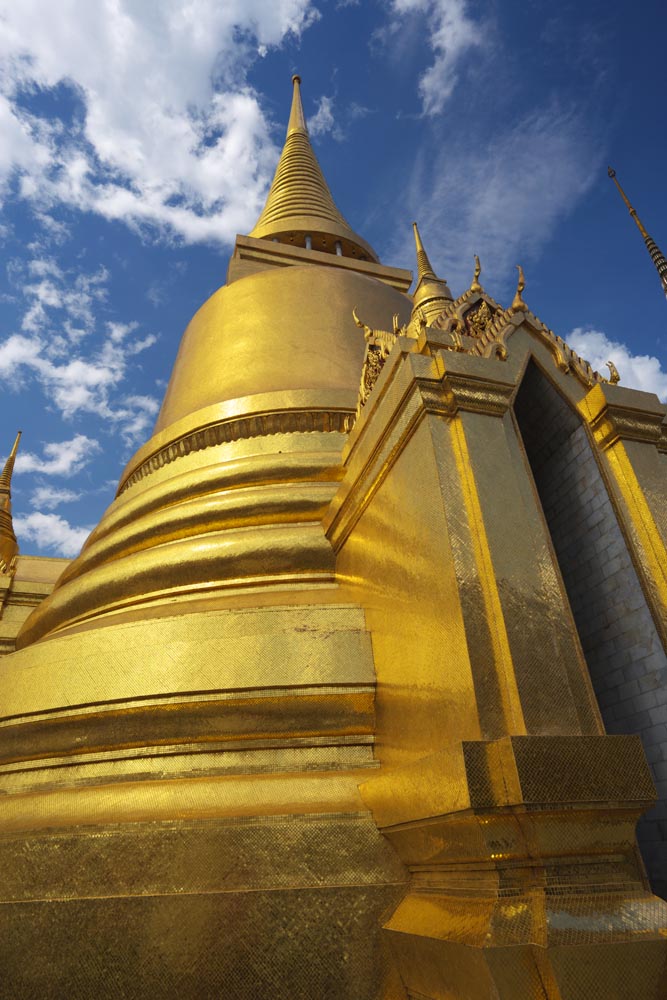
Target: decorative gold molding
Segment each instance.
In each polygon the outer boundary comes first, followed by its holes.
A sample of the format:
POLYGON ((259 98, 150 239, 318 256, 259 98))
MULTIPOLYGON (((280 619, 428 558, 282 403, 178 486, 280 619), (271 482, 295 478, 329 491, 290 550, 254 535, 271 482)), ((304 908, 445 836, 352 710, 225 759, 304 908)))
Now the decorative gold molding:
POLYGON ((366 346, 362 369, 359 391, 359 395, 356 413, 357 417, 365 404, 382 370, 384 363, 396 341, 397 337, 401 332, 398 328, 397 317, 393 317, 393 332, 379 330, 375 331, 361 320, 353 308, 353 317, 356 325, 364 331, 366 346))
POLYGON ((664 413, 637 409, 611 403, 602 396, 593 399, 585 398, 579 408, 590 427, 597 444, 601 450, 606 450, 620 439, 632 440, 659 446, 667 442, 664 413))
POLYGON ((509 408, 514 391, 514 385, 496 381, 492 379, 485 379, 458 372, 446 371, 442 381, 442 391, 450 402, 451 411, 452 415, 459 410, 483 413, 496 416, 502 416, 509 408))
POLYGON ((523 299, 523 292, 525 288, 525 278, 522 266, 520 265, 516 265, 518 272, 518 281, 517 288, 511 307, 512 312, 527 311, 528 307, 523 299))
POLYGON ((318 432, 323 433, 333 432, 347 434, 353 426, 355 415, 352 410, 317 410, 310 409, 277 411, 233 418, 198 429, 175 440, 149 457, 119 486, 118 495, 153 472, 172 462, 193 452, 238 440, 273 434, 318 432))

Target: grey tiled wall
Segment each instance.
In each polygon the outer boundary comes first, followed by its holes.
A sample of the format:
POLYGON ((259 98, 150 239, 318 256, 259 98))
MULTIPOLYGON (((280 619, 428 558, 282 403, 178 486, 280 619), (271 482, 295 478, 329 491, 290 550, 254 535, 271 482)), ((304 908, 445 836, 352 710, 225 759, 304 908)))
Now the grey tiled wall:
POLYGON ((645 599, 643 591, 583 424, 541 373, 533 366, 528 372, 518 397, 515 410, 555 549, 605 726, 610 733, 640 733, 661 802, 640 821, 638 835, 644 859, 655 890, 667 897, 667 659, 645 599))

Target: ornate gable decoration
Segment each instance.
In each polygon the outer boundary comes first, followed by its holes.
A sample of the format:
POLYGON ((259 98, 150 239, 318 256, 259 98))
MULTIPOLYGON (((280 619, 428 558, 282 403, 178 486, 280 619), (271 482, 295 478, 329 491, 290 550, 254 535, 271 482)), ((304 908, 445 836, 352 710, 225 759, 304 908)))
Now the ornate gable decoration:
POLYGON ((366 341, 366 347, 363 364, 356 415, 358 416, 361 409, 365 404, 383 368, 385 361, 399 336, 408 336, 415 340, 414 331, 409 329, 413 322, 400 328, 398 321, 398 315, 394 315, 392 332, 380 330, 374 331, 357 316, 356 310, 353 310, 353 317, 357 326, 364 330, 364 334, 366 341))
POLYGON ((508 356, 507 342, 518 326, 525 326, 549 348, 555 364, 563 373, 573 375, 586 389, 598 384, 617 384, 621 379, 612 361, 606 362, 611 375, 606 379, 530 311, 523 298, 525 280, 522 267, 518 266, 519 276, 516 294, 510 307, 505 310, 484 291, 479 282, 481 268, 478 257, 471 287, 455 300, 446 302, 441 312, 429 321, 423 309, 417 303, 408 324, 399 328, 398 317, 394 316, 393 331, 374 330, 368 326, 352 311, 356 324, 364 330, 366 343, 357 410, 357 416, 369 397, 387 358, 398 337, 403 336, 414 340, 416 349, 428 350, 426 330, 430 329, 439 333, 434 337, 440 350, 448 350, 504 361, 508 356))
POLYGON ((455 336, 468 338, 463 343, 463 348, 454 345, 451 349, 459 350, 463 349, 470 354, 485 357, 496 357, 504 361, 508 354, 503 340, 511 325, 511 315, 509 310, 505 310, 482 290, 476 291, 469 289, 435 320, 431 326, 455 336))

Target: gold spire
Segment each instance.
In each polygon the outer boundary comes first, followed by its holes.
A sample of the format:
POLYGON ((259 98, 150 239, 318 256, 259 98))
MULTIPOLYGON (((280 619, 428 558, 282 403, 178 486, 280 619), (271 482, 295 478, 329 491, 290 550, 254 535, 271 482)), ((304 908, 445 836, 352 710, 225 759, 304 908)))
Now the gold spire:
POLYGON ((296 74, 292 77, 293 91, 293 96, 291 109, 287 132, 287 138, 294 132, 300 132, 308 135, 307 127, 303 110, 300 91, 301 77, 296 74))
POLYGON ((0 573, 13 575, 18 554, 18 544, 13 528, 11 505, 11 479, 21 434, 19 430, 11 451, 6 461, 0 477, 0 573))
POLYGON ((414 303, 413 316, 418 310, 423 314, 428 324, 441 314, 447 302, 452 301, 452 295, 445 280, 437 277, 433 269, 423 245, 417 225, 414 221, 413 226, 416 249, 417 263, 417 283, 412 297, 414 303))
POLYGON ((483 290, 482 286, 479 281, 479 278, 481 274, 481 265, 479 255, 474 255, 475 263, 475 268, 472 282, 470 288, 470 292, 482 292, 483 290))
POLYGON ((512 312, 523 311, 527 311, 528 307, 523 299, 522 294, 525 288, 525 279, 523 269, 521 265, 516 265, 519 274, 517 288, 511 307, 512 312))
POLYGON ((667 260, 653 240, 647 232, 619 182, 616 176, 616 172, 612 167, 608 167, 608 175, 614 182, 641 234, 658 273, 665 294, 667 297, 667 260))
POLYGON ((425 279, 437 279, 434 271, 423 245, 418 228, 417 223, 413 221, 413 228, 416 247, 417 264, 418 272, 418 284, 425 279))
POLYGON ((378 260, 376 253, 364 240, 353 231, 336 206, 310 142, 301 100, 299 75, 292 77, 293 96, 285 143, 264 208, 255 226, 249 235, 256 238, 274 239, 280 242, 363 259, 378 260))

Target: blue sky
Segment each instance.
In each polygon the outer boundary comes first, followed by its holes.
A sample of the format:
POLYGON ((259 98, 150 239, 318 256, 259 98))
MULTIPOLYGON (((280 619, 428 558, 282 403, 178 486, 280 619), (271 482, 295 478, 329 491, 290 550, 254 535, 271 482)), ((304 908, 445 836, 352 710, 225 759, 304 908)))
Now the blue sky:
POLYGON ((648 230, 666 253, 664 61, 667 15, 665 0, 560 0, 204 0, 0 0, 0 343, 0 456, 9 452, 16 428, 24 431, 13 483, 14 522, 23 552, 73 556, 112 498, 122 468, 152 428, 183 330, 200 304, 222 283, 235 234, 250 231, 261 209, 284 136, 291 95, 290 76, 298 70, 313 143, 339 208, 385 263, 414 268, 410 222, 417 218, 433 264, 458 295, 470 282, 473 252, 481 255, 486 290, 505 304, 513 297, 516 262, 525 267, 530 308, 596 366, 615 360, 623 382, 667 396, 667 303, 641 239, 605 171, 612 163, 648 230))

